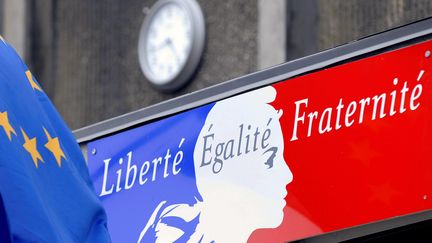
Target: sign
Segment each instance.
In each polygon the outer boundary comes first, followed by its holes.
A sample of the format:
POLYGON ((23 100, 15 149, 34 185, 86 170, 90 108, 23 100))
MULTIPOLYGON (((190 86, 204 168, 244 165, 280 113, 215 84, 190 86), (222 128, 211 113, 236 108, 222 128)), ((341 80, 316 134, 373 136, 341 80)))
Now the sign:
POLYGON ((215 102, 88 143, 89 170, 97 193, 105 206, 108 216, 108 226, 114 242, 172 242, 176 240, 196 242, 277 242, 294 240, 422 211, 432 208, 432 156, 430 152, 432 131, 432 73, 430 55, 432 42, 429 41, 318 71, 215 102))

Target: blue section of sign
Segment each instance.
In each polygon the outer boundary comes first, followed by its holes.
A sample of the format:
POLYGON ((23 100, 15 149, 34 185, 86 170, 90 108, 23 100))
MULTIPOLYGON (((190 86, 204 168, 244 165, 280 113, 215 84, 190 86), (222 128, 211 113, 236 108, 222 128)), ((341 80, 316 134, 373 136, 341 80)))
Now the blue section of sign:
MULTIPOLYGON (((194 150, 197 139, 208 113, 214 104, 204 106, 105 138, 88 144, 88 165, 96 192, 100 197, 108 215, 108 226, 113 242, 136 242, 142 235, 146 226, 150 221, 153 213, 158 219, 163 209, 170 205, 193 205, 198 201, 202 201, 196 186, 193 158, 194 150)), ((180 228, 185 232, 184 237, 186 237, 194 232, 195 220, 180 228)), ((142 242, 154 241, 154 228, 150 227, 142 238, 142 242)), ((174 225, 179 222, 170 222, 174 225)))

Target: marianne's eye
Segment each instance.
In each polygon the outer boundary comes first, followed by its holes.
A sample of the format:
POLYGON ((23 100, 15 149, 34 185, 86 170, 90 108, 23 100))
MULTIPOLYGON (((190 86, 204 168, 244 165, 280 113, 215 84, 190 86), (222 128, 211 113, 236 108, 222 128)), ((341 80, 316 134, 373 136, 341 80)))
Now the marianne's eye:
POLYGON ((266 162, 264 164, 269 166, 268 169, 272 168, 274 163, 274 160, 276 156, 276 154, 278 150, 278 148, 276 147, 272 147, 268 149, 262 154, 270 153, 270 155, 266 162))

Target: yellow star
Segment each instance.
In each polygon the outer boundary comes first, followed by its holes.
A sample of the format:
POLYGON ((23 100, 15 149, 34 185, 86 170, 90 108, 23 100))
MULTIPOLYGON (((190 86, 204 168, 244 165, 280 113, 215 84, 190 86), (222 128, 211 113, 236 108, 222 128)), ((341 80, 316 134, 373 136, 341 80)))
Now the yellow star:
POLYGON ((10 141, 11 141, 12 137, 11 138, 11 133, 15 134, 16 136, 16 133, 14 129, 10 124, 8 119, 8 115, 6 111, 4 112, 0 112, 0 126, 2 126, 10 141))
POLYGON ((40 160, 42 162, 44 162, 40 154, 37 149, 37 144, 36 137, 29 139, 27 135, 21 127, 21 131, 23 135, 25 141, 23 145, 23 146, 26 150, 31 156, 36 168, 38 168, 38 160, 40 160))
POLYGON ((62 156, 65 160, 66 158, 60 146, 59 140, 58 137, 52 138, 48 132, 45 128, 43 128, 48 140, 48 141, 45 145, 45 146, 54 156, 59 167, 61 167, 61 160, 62 156))
POLYGON ((33 80, 33 76, 31 72, 28 69, 25 73, 26 75, 28 80, 29 80, 31 86, 35 91, 35 89, 41 91, 39 92, 43 92, 42 90, 37 83, 33 80))

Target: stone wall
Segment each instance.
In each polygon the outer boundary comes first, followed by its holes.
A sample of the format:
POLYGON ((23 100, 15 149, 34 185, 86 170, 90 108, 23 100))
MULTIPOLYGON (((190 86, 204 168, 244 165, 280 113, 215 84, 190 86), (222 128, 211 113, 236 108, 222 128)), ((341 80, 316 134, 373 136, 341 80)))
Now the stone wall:
POLYGON ((138 63, 137 46, 139 31, 145 16, 142 10, 146 7, 151 7, 155 0, 90 0, 29 0, 30 56, 28 62, 32 70, 71 128, 75 129, 157 103, 170 98, 192 92, 258 70, 260 54, 257 50, 264 43, 258 41, 260 33, 270 34, 266 31, 258 33, 258 26, 267 26, 269 21, 258 21, 260 7, 268 7, 266 11, 273 8, 264 4, 281 4, 286 11, 286 15, 279 18, 284 24, 278 26, 286 26, 286 33, 276 33, 286 42, 285 49, 273 50, 280 53, 285 52, 286 61, 294 59, 349 42, 379 32, 431 16, 432 12, 432 0, 331 0, 288 0, 284 2, 280 0, 232 0, 220 1, 198 0, 204 12, 207 31, 207 42, 200 68, 190 84, 175 94, 162 94, 152 89, 142 74, 138 63))
POLYGON ((289 0, 287 10, 287 59, 290 60, 357 40, 364 37, 416 21, 432 16, 432 1, 428 0, 359 0, 306 0, 302 1, 298 0, 289 0))
POLYGON ((185 88, 174 94, 163 94, 153 90, 145 79, 139 67, 137 52, 138 36, 144 17, 143 8, 152 6, 154 1, 128 0, 87 1, 83 0, 52 1, 47 7, 47 1, 36 2, 34 8, 35 29, 40 29, 33 33, 34 52, 31 64, 37 77, 71 128, 77 128, 160 102, 164 100, 200 89, 255 71, 256 67, 256 17, 257 7, 255 2, 246 0, 212 1, 199 1, 205 15, 207 34, 207 41, 201 65, 193 81, 185 88), (52 14, 47 14, 45 9, 52 9, 52 14))

